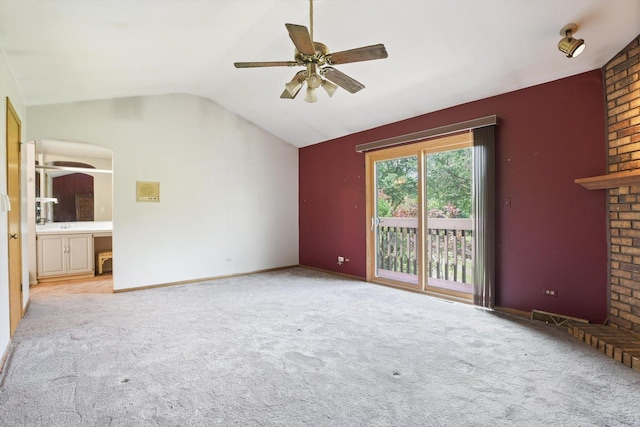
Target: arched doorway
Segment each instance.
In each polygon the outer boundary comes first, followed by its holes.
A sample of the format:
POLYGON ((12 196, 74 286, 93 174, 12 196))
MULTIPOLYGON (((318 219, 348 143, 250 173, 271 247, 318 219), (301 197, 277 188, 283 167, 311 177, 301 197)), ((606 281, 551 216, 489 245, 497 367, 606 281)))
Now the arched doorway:
MULTIPOLYGON (((32 161, 29 165, 33 174, 28 172, 27 184, 32 187, 28 210, 34 213, 29 218, 31 232, 29 266, 31 284, 50 282, 82 275, 86 278, 86 273, 93 270, 98 271, 98 265, 95 261, 100 253, 112 250, 112 201, 113 197, 112 160, 112 150, 91 144, 64 141, 38 140, 31 143, 33 152, 32 161), (62 269, 50 268, 52 262, 58 267, 57 252, 50 250, 57 235, 61 236, 63 249, 62 262, 67 267, 62 269), (65 237, 75 233, 74 238, 84 237, 82 247, 87 249, 71 251, 71 245, 66 243, 65 237), (86 268, 75 269, 67 265, 72 260, 82 259, 84 267, 85 258, 92 260, 88 263, 86 268), (46 240, 48 252, 43 251, 46 240)), ((99 266, 102 273, 113 272, 113 258, 111 257, 99 266)))

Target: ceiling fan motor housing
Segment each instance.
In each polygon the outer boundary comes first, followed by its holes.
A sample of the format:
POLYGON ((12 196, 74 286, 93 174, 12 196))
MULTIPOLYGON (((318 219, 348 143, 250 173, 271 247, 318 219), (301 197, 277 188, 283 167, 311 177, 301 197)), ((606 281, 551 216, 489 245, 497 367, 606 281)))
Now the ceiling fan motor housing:
POLYGON ((300 52, 296 49, 294 56, 297 62, 301 65, 305 65, 309 63, 315 63, 319 65, 324 65, 327 61, 327 56, 329 55, 329 51, 328 47, 324 44, 319 42, 313 42, 315 53, 314 55, 307 55, 300 52))

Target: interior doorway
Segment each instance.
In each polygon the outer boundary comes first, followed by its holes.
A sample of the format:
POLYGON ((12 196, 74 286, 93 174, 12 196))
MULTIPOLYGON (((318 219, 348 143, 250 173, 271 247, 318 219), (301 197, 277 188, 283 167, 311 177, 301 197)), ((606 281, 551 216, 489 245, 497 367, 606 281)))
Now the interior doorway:
POLYGON ((33 186, 33 196, 27 206, 35 212, 33 220, 29 222, 32 252, 34 256, 30 260, 30 276, 34 278, 33 284, 53 283, 60 284, 76 281, 81 276, 90 278, 100 270, 103 275, 95 279, 103 283, 108 280, 112 291, 114 263, 112 237, 113 223, 112 219, 113 199, 113 151, 93 144, 56 140, 37 140, 33 142, 34 160, 30 165, 32 178, 27 185, 33 186), (56 251, 45 251, 45 242, 54 242, 56 251), (83 244, 71 247, 71 235, 83 244), (82 260, 80 269, 73 269, 71 262, 82 260))
POLYGON ((475 257, 473 133, 469 132, 367 153, 368 211, 371 221, 367 245, 368 255, 367 280, 423 291, 434 292, 468 300, 473 300, 475 257))

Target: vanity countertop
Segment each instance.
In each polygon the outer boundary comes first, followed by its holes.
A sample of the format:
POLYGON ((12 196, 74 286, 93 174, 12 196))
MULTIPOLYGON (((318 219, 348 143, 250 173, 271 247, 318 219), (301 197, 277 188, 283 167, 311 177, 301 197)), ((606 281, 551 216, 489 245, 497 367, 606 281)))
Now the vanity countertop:
POLYGON ((111 235, 113 227, 111 221, 80 221, 76 222, 59 222, 47 223, 42 225, 38 224, 36 226, 36 235, 57 234, 90 234, 111 235))

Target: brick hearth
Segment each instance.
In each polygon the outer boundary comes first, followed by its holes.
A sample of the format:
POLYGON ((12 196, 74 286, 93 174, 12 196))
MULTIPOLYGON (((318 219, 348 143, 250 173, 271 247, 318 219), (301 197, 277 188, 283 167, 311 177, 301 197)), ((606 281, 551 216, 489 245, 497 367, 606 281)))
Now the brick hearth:
POLYGON ((601 352, 635 370, 640 372, 640 336, 619 328, 603 325, 581 324, 573 324, 568 326, 568 332, 580 340, 599 350, 601 352))

